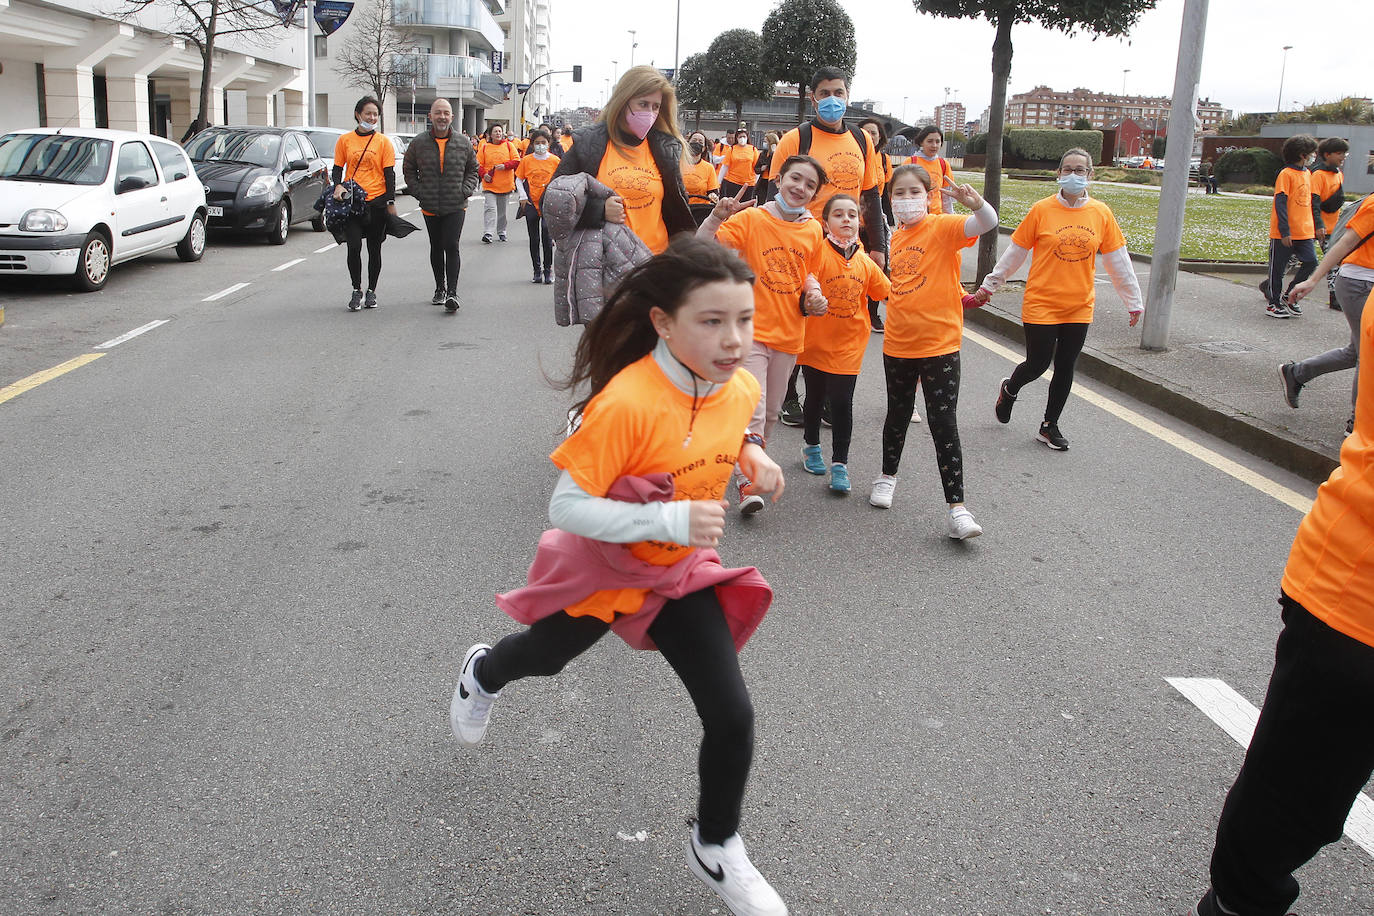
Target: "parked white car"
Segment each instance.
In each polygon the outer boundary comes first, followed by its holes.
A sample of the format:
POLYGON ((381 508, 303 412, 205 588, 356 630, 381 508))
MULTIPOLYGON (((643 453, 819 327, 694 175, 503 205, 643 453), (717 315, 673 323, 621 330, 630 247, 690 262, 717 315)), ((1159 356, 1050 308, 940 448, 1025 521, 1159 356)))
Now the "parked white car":
POLYGON ((9 275, 69 275, 81 290, 97 291, 106 284, 112 265, 172 246, 183 261, 199 261, 205 249, 206 191, 181 146, 151 134, 101 129, 37 128, 0 134, 0 278, 9 275))

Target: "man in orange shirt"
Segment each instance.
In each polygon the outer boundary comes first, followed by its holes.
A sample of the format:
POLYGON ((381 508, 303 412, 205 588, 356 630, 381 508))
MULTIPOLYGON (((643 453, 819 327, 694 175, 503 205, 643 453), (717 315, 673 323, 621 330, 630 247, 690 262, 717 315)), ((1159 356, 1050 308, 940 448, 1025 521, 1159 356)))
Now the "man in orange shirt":
POLYGON ((515 143, 505 137, 504 129, 500 124, 489 127, 489 141, 480 147, 478 153, 478 165, 484 193, 484 228, 483 243, 490 244, 493 240, 493 232, 497 233, 501 242, 508 241, 506 235, 508 203, 515 189, 514 171, 518 166, 520 157, 515 143))
MULTIPOLYGON (((1329 242, 1329 236, 1334 230, 1345 201, 1343 186, 1342 167, 1350 148, 1346 141, 1338 137, 1329 137, 1320 142, 1317 153, 1317 161, 1312 170, 1312 185, 1314 209, 1314 216, 1318 240, 1325 251, 1329 242)), ((1328 284, 1328 306, 1333 310, 1341 310, 1336 293, 1336 276, 1333 272, 1327 274, 1328 284)))
MULTIPOLYGON (((1341 465, 1319 489, 1312 508, 1300 524, 1282 578, 1280 602, 1284 626, 1277 643, 1273 672, 1245 760, 1222 808, 1210 865, 1211 886, 1191 914, 1197 916, 1287 913, 1300 891, 1292 872, 1340 836, 1354 802, 1374 770, 1374 729, 1369 728, 1369 711, 1374 708, 1374 551, 1374 486, 1368 469, 1374 465, 1374 362, 1365 359, 1360 366, 1365 396, 1357 401, 1354 431, 1341 448, 1341 465)), ((1361 333, 1363 347, 1374 347, 1374 310, 1365 305, 1361 333)))
POLYGON ((1294 283, 1301 282, 1311 275, 1317 263, 1314 241, 1316 235, 1311 175, 1307 170, 1307 159, 1317 150, 1317 143, 1311 135, 1301 134, 1288 138, 1281 148, 1286 167, 1278 175, 1270 218, 1270 268, 1266 286, 1269 303, 1265 313, 1270 317, 1283 319, 1301 316, 1301 308, 1295 303, 1288 303, 1283 281, 1289 260, 1296 255, 1301 263, 1294 283))

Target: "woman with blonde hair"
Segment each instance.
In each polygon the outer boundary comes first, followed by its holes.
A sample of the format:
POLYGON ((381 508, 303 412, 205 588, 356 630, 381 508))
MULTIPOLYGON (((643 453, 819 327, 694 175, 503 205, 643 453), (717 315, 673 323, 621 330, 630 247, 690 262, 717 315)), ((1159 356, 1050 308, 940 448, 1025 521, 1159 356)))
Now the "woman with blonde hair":
POLYGON ((672 234, 695 231, 697 225, 690 212, 682 175, 683 139, 679 131, 677 101, 672 84, 651 66, 636 66, 623 73, 596 123, 576 132, 574 148, 562 160, 554 177, 586 173, 615 192, 604 200, 588 200, 577 228, 597 228, 606 223, 627 224, 655 255, 665 250, 672 234))

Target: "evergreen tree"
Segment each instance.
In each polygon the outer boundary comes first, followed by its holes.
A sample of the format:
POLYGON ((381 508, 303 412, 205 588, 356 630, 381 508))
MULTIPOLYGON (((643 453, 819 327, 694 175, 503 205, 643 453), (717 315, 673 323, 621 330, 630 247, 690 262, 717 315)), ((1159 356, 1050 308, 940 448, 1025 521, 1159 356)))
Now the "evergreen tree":
POLYGON ((764 71, 774 80, 797 86, 798 93, 797 122, 805 121, 809 82, 814 73, 822 67, 836 67, 853 76, 857 61, 857 48, 852 20, 836 0, 782 0, 766 17, 762 30, 764 71))

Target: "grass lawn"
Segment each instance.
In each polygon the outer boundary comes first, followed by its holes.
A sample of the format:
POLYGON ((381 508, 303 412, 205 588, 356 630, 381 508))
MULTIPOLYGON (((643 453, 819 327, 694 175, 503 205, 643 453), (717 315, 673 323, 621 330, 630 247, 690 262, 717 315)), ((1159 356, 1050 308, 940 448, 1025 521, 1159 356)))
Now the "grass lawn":
MULTIPOLYGON (((1181 251, 1182 258, 1262 262, 1267 260, 1269 200, 1211 195, 1190 191, 1188 195, 1181 251)), ((1152 254, 1160 191, 1154 188, 1094 183, 1088 193, 1107 204, 1113 211, 1126 237, 1129 251, 1145 254, 1152 254)), ((1048 181, 1006 180, 1002 184, 1002 204, 999 210, 1002 225, 1013 227, 1019 224, 1033 203, 1056 192, 1055 183, 1048 181)), ((973 173, 959 173, 958 180, 968 181, 981 191, 984 176, 973 173)))

